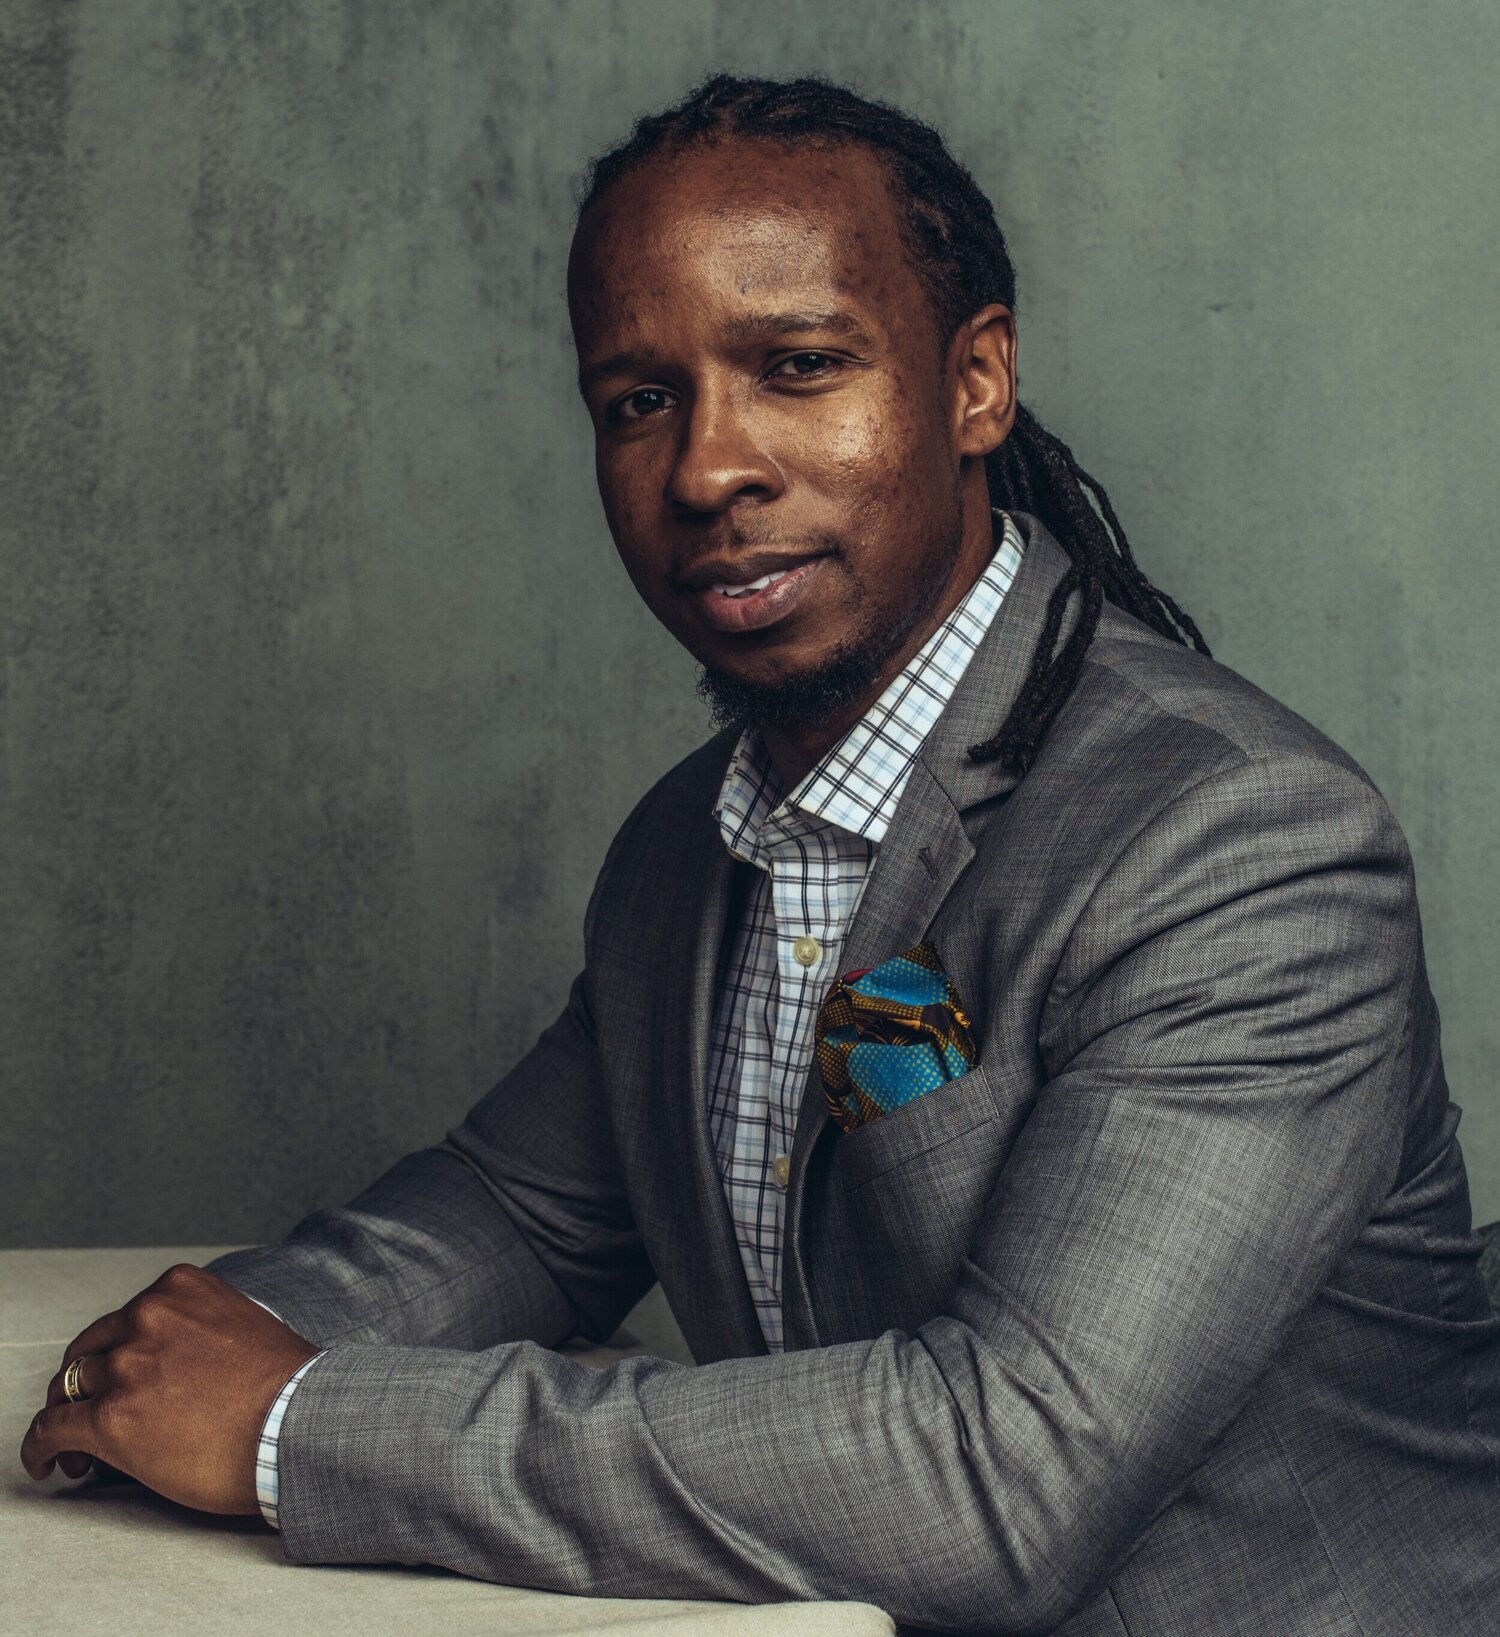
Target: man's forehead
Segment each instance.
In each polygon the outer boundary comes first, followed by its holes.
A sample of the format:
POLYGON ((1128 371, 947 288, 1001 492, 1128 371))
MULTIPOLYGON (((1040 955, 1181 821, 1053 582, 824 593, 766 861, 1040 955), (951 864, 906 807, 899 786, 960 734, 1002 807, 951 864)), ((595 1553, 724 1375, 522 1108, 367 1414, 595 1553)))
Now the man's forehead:
POLYGON ((733 142, 657 156, 620 179, 581 222, 570 265, 570 295, 576 306, 595 297, 613 302, 621 284, 643 294, 651 284, 675 287, 703 272, 721 281, 728 276, 803 304, 791 286, 807 280, 853 291, 904 260, 895 206, 882 163, 866 150, 853 146, 792 148, 777 144, 733 142))

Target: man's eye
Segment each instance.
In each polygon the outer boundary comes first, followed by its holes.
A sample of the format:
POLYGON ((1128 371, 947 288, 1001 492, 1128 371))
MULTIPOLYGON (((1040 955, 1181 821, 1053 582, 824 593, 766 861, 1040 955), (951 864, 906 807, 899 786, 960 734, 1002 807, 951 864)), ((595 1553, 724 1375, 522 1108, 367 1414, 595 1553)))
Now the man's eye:
POLYGON ((838 361, 830 355, 813 351, 797 353, 781 361, 771 373, 784 377, 802 377, 824 373, 838 361))
POLYGON ((612 414, 615 418, 626 420, 642 419, 667 407, 672 396, 665 389, 653 388, 644 388, 629 394, 615 405, 612 414))

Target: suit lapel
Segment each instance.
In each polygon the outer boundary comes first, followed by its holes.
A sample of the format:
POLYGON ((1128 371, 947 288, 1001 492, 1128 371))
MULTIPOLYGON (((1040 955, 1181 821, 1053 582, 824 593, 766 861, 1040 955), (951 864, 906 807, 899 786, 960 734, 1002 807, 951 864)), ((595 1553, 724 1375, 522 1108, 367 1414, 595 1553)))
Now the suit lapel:
MULTIPOLYGON (((841 970, 874 966, 921 940, 975 854, 975 847, 961 816, 966 809, 1008 796, 1020 779, 994 761, 975 763, 966 756, 968 747, 991 737, 1011 708, 1030 667, 1052 592, 1070 565, 1065 552, 1035 518, 1012 513, 1027 544, 1019 571, 999 610, 914 763, 844 943, 841 970)), ((831 1133, 820 1076, 814 1063, 804 1084, 791 1160, 783 1261, 783 1306, 788 1347, 819 1345, 807 1284, 806 1249, 801 1229, 803 1191, 812 1155, 825 1131, 831 1133)), ((1076 623, 1076 596, 1062 624, 1060 643, 1076 623)))

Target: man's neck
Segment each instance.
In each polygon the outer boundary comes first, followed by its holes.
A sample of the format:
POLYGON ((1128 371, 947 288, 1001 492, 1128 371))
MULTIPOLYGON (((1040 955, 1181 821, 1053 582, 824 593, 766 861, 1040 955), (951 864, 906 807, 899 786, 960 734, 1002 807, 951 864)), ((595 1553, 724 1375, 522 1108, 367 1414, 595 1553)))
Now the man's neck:
POLYGON ((966 529, 966 543, 951 581, 928 615, 913 628, 895 654, 886 662, 877 678, 859 699, 813 724, 800 727, 770 727, 757 724, 760 736, 786 790, 791 791, 872 707, 971 590, 994 555, 996 541, 987 500, 979 529, 966 529))
POLYGON ((804 732, 763 727, 758 730, 786 791, 792 790, 865 713, 887 684, 883 684, 871 700, 850 707, 844 712, 804 732))

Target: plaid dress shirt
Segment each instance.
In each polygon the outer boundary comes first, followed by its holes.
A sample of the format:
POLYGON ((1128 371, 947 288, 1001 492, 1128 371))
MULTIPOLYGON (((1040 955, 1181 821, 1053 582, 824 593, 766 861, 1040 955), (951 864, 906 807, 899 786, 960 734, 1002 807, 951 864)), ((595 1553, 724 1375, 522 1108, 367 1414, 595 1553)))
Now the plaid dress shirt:
MULTIPOLYGON (((745 729, 731 758, 714 810, 730 854, 758 870, 732 938, 724 984, 717 998, 710 1050, 710 1118, 719 1169, 759 1321, 769 1351, 782 1351, 781 1244, 785 1188, 799 1093, 811 1064, 817 1008, 836 975, 842 944, 914 760, 1002 603, 1021 562, 1022 541, 1008 515, 996 510, 1002 533, 989 564, 956 608, 872 707, 787 796, 755 728, 745 729)), ((255 1483, 262 1515, 278 1528, 278 1441, 287 1406, 302 1377, 324 1354, 318 1353, 289 1380, 268 1412, 258 1444, 255 1483)))
POLYGON ((1003 530, 992 559, 965 597, 859 722, 787 793, 754 726, 741 733, 714 807, 724 843, 734 857, 756 869, 738 925, 725 932, 730 942, 710 1038, 709 1113, 719 1171, 761 1330, 770 1352, 782 1351, 781 1265, 784 1200, 799 1101, 813 1059, 816 1012, 838 974, 841 950, 878 851, 923 741, 937 720, 1000 606, 1020 564, 1022 542, 1008 515, 997 511, 1003 530))

